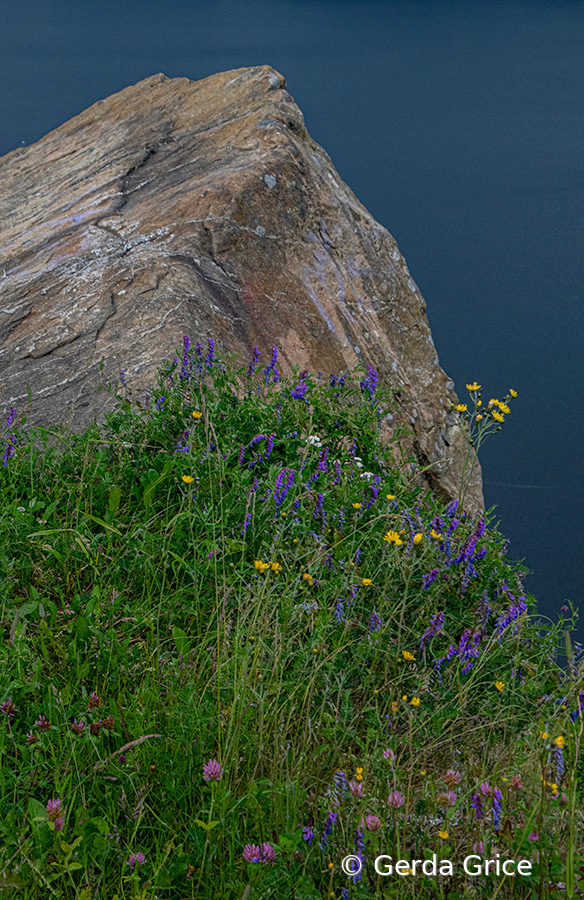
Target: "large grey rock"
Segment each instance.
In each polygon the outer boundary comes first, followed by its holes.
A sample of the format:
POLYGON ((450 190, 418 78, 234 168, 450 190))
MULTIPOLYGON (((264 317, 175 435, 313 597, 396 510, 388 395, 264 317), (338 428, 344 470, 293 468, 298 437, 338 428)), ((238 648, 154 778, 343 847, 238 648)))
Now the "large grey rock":
MULTIPOLYGON (((410 426, 410 443, 423 463, 432 463, 438 488, 450 497, 457 492, 465 442, 449 410, 457 395, 439 365, 426 316, 424 301, 392 236, 372 218, 339 176, 326 152, 308 136, 301 112, 284 88, 284 78, 267 65, 220 73, 196 82, 156 75, 99 102, 27 148, 17 149, 0 160, 0 381, 4 406, 24 404, 28 382, 34 399, 32 422, 70 421, 76 429, 102 413, 105 394, 96 394, 101 357, 105 357, 104 379, 115 379, 121 367, 135 386, 148 384, 160 363, 181 345, 183 333, 194 339, 214 336, 219 349, 239 352, 243 362, 257 343, 267 357, 276 342, 281 360, 324 372, 370 363, 397 389, 401 415, 410 426)), ((476 510, 483 504, 479 468, 467 504, 476 510)))

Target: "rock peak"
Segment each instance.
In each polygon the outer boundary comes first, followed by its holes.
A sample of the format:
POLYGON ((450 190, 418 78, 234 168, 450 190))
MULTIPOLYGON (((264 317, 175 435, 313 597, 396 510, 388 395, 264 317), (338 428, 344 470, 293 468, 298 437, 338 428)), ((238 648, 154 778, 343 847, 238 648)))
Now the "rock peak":
MULTIPOLYGON (((409 424, 411 448, 435 471, 437 485, 450 497, 455 493, 466 445, 449 410, 457 395, 438 362, 426 315, 425 303, 391 234, 376 222, 337 173, 327 153, 308 135, 302 113, 286 89, 284 76, 268 65, 221 72, 198 81, 156 74, 99 101, 29 147, 14 150, 0 160, 0 378, 5 405, 25 404, 29 382, 33 395, 32 422, 69 420, 78 428, 103 412, 104 394, 95 395, 103 357, 106 378, 113 379, 123 367, 136 385, 145 385, 187 334, 193 339, 215 337, 219 346, 247 358, 256 343, 267 353, 275 342, 286 364, 332 372, 372 363, 396 391, 402 418, 409 424)), ((469 507, 478 509, 483 501, 478 473, 469 495, 469 507)))

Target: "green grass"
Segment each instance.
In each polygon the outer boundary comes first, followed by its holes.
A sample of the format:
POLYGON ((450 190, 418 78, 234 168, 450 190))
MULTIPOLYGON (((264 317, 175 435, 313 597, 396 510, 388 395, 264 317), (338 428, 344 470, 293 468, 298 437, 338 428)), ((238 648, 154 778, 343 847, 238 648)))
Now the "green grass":
POLYGON ((276 380, 275 367, 248 373, 195 348, 163 368, 152 391, 137 395, 119 386, 115 409, 102 424, 75 435, 63 428, 33 428, 10 416, 0 477, 0 756, 0 894, 20 898, 265 898, 482 897, 573 896, 583 876, 580 749, 584 701, 583 663, 568 639, 576 614, 556 624, 544 623, 521 586, 522 569, 506 556, 504 539, 485 517, 482 524, 426 491, 422 474, 396 438, 384 448, 379 441, 380 422, 391 408, 391 394, 378 391, 371 372, 341 382, 311 375, 276 380), (381 852, 402 859, 448 858, 456 865, 453 877, 377 875, 372 862, 381 852), (464 878, 461 860, 481 842, 480 856, 533 860, 532 876, 464 878), (346 876, 339 865, 348 854, 365 857, 361 881, 346 876), (264 844, 269 861, 246 861, 244 847, 264 844), (221 765, 220 780, 203 780, 203 766, 213 758, 221 765), (436 633, 420 643, 433 622, 436 633))

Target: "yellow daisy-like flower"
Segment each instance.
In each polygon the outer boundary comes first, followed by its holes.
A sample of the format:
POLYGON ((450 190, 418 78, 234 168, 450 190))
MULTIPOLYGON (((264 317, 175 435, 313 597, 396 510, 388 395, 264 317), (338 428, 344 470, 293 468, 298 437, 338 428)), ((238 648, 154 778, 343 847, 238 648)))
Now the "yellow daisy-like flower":
POLYGON ((416 533, 414 536, 413 541, 413 545, 417 545, 422 541, 423 537, 422 533, 416 533))
POLYGON ((271 563, 265 563, 261 560, 255 560, 254 563, 255 569, 263 573, 265 571, 270 568, 271 563))
POLYGON ((403 695, 402 697, 402 701, 406 702, 408 700, 408 696, 407 695, 403 695))
POLYGON ((498 399, 490 399, 489 402, 489 408, 493 407, 494 406, 499 406, 500 402, 498 399))
POLYGON ((509 389, 509 392, 512 398, 516 398, 518 396, 517 391, 513 389, 509 389))
POLYGON ((395 499, 396 495, 391 494, 387 494, 386 497, 386 499, 390 500, 390 501, 395 499))
POLYGON ((304 573, 302 576, 303 580, 304 580, 312 584, 313 580, 313 576, 309 573, 304 573))
POLYGON ((362 504, 358 502, 352 504, 353 508, 358 510, 359 509, 360 509, 362 504))
POLYGON ((187 475, 182 475, 182 480, 185 484, 189 484, 193 482, 194 480, 193 476, 187 475))
POLYGON ((494 418, 497 422, 502 423, 504 422, 504 417, 501 413, 496 410, 493 410, 492 412, 493 420, 494 418))
POLYGON ((495 686, 498 691, 502 692, 504 688, 504 682, 503 682, 499 680, 497 682, 496 680, 495 686))
POLYGON ((502 413, 506 414, 510 414, 510 409, 508 405, 502 402, 499 405, 499 409, 502 413))
POLYGON ((482 400, 478 399, 476 403, 476 407, 478 408, 482 406, 482 400))
POLYGON ((554 740, 554 744, 560 748, 562 750, 565 746, 565 740, 563 736, 559 736, 554 740))
POLYGON ((282 571, 282 566, 277 562, 271 562, 271 570, 278 573, 282 571))
POLYGON ((419 697, 413 697, 411 701, 410 702, 412 706, 417 707, 420 705, 420 701, 421 702, 419 697))
POLYGON ((468 390, 472 392, 477 391, 481 389, 481 385, 479 385, 476 381, 471 384, 466 384, 467 391, 468 390))
POLYGON ((196 420, 200 419, 202 416, 202 412, 197 410, 194 410, 192 413, 192 417, 196 420))
POLYGON ((293 543, 298 543, 298 538, 294 538, 293 541, 293 543))
POLYGON ((447 840, 449 836, 449 835, 448 831, 444 829, 445 830, 440 830, 437 835, 443 840, 447 840))
POLYGON ((466 412, 468 408, 466 404, 462 404, 460 403, 455 406, 455 409, 459 412, 466 412))
POLYGON ((439 533, 433 528, 431 531, 431 537, 437 540, 442 538, 442 535, 439 533))
POLYGON ((400 537, 398 532, 394 530, 389 530, 384 537, 384 541, 386 541, 399 547, 403 542, 400 537))
POLYGON ((408 651, 404 650, 402 650, 402 655, 405 661, 414 661, 415 659, 415 655, 408 651))
POLYGON ((368 578, 363 578, 362 581, 362 585, 364 586, 368 586, 372 585, 372 580, 368 578))
POLYGON ((482 420, 483 418, 483 416, 479 414, 479 415, 476 416, 476 421, 478 422, 482 420))

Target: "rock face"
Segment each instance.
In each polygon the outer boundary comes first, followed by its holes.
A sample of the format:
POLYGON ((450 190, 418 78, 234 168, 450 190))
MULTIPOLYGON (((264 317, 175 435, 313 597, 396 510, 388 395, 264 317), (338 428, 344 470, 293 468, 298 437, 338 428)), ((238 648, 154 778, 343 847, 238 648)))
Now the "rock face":
MULTIPOLYGON (((275 342, 282 362, 331 373, 370 362, 399 393, 400 410, 411 428, 411 443, 422 462, 434 463, 435 483, 449 496, 455 495, 466 445, 448 408, 457 395, 438 362, 421 296, 391 235, 371 217, 338 175, 325 151, 308 136, 301 112, 285 89, 285 79, 270 67, 260 66, 220 73, 196 82, 156 75, 99 102, 27 148, 17 149, 0 160, 0 395, 4 406, 23 407, 29 383, 34 401, 29 420, 43 423, 69 421, 76 429, 102 413, 106 395, 95 391, 99 379, 114 380, 122 367, 133 386, 146 386, 162 361, 172 356, 186 333, 194 340, 215 337, 218 349, 237 352, 243 365, 257 343, 267 364, 275 342)), ((475 510, 483 504, 479 468, 467 504, 475 510)))

